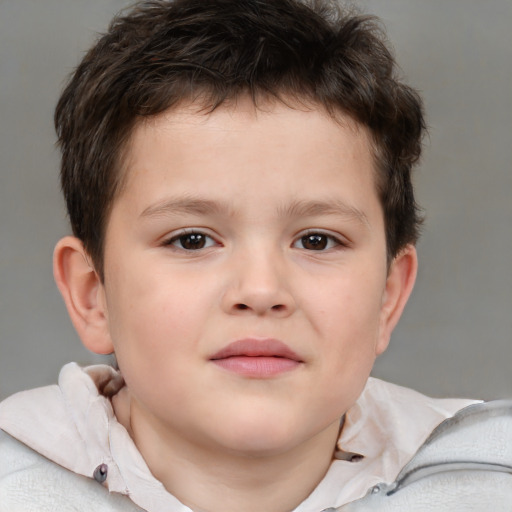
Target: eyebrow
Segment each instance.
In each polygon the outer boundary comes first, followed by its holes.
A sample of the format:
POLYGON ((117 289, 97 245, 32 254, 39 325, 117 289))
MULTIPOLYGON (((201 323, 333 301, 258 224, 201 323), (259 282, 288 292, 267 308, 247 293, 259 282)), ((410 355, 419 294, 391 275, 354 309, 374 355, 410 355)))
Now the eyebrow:
POLYGON ((280 209, 279 213, 284 216, 293 217, 293 216, 306 217, 310 217, 328 215, 343 217, 350 220, 354 220, 369 227, 370 225, 368 218, 364 212, 357 208, 339 199, 329 199, 324 201, 306 200, 299 200, 294 202, 290 205, 280 209))
MULTIPOLYGON (((188 196, 180 197, 171 198, 148 207, 141 213, 140 217, 146 218, 157 217, 177 216, 185 214, 196 215, 216 215, 223 214, 230 217, 234 214, 233 209, 227 203, 206 199, 188 196)), ((326 215, 337 216, 356 221, 369 227, 370 224, 366 215, 363 211, 338 199, 329 199, 324 201, 312 200, 297 200, 288 205, 278 208, 278 215, 281 217, 310 217, 326 215)))
POLYGON ((140 217, 159 217, 164 216, 185 214, 202 215, 210 215, 222 213, 229 213, 229 209, 227 205, 215 201, 204 199, 184 196, 169 199, 148 207, 141 213, 140 217))

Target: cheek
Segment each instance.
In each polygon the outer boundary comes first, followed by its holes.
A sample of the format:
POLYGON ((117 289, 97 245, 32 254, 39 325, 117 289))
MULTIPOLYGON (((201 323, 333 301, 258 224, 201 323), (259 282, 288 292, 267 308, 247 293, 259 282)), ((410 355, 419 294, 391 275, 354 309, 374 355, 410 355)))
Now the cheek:
POLYGON ((310 321, 320 335, 319 342, 316 348, 319 362, 322 366, 319 373, 325 379, 318 385, 331 394, 329 400, 340 405, 340 400, 349 400, 342 407, 349 405, 355 400, 363 388, 376 357, 376 347, 379 336, 380 314, 383 288, 381 275, 370 275, 354 271, 324 284, 322 293, 318 293, 308 299, 308 304, 305 308, 311 311, 310 321))
POLYGON ((144 284, 127 281, 119 289, 112 301, 117 305, 110 318, 110 327, 117 360, 121 371, 131 392, 140 402, 153 407, 160 407, 163 401, 177 407, 186 406, 183 402, 187 396, 187 383, 190 379, 187 363, 199 352, 198 346, 204 323, 201 313, 205 308, 200 301, 204 297, 191 289, 180 290, 164 281, 155 280, 144 284))
MULTIPOLYGON (((385 280, 379 276, 366 274, 364 272, 350 271, 331 278, 315 288, 316 292, 306 297, 307 304, 304 308, 310 311, 318 330, 324 331, 331 339, 348 341, 347 337, 352 338, 352 343, 357 343, 358 338, 362 342, 378 331, 385 280)), ((343 347, 343 343, 334 345, 343 348, 343 347)))
MULTIPOLYGON (((114 330, 120 330, 119 335, 141 338, 145 332, 157 332, 161 329, 166 329, 168 335, 184 326, 193 327, 195 323, 190 321, 191 317, 196 317, 207 297, 207 288, 201 287, 197 280, 183 273, 130 271, 127 269, 121 272, 118 279, 114 279, 111 293, 113 310, 110 316, 111 326, 114 330)), ((146 267, 157 268, 149 263, 146 267)), ((151 339, 146 341, 151 344, 151 339)))
POLYGON ((146 275, 136 279, 128 273, 119 273, 130 278, 113 280, 109 296, 109 324, 110 332, 120 366, 129 371, 129 367, 133 366, 150 375, 160 365, 166 364, 168 366, 197 346, 205 321, 205 316, 208 310, 208 303, 212 300, 205 291, 199 294, 197 284, 183 277, 170 278, 164 275, 146 275))

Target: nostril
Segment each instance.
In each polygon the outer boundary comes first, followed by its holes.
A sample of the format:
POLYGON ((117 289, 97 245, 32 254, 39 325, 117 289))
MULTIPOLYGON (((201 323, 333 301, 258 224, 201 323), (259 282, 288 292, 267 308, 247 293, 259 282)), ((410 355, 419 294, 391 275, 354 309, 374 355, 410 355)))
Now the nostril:
POLYGON ((258 305, 252 306, 242 303, 235 303, 234 306, 234 310, 237 311, 253 310, 258 313, 263 313, 264 311, 281 312, 287 310, 287 306, 282 304, 278 304, 268 307, 270 308, 264 307, 260 308, 258 305))

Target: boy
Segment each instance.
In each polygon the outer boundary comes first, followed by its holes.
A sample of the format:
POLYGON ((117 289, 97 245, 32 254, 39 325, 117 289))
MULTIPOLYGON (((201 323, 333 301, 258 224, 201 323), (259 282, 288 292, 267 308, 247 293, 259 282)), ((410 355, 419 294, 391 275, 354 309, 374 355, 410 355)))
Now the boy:
POLYGON ((424 123, 418 94, 397 79, 394 62, 373 20, 344 13, 335 4, 286 0, 181 0, 144 2, 117 20, 84 58, 61 97, 54 116, 62 154, 62 184, 75 237, 61 239, 55 250, 54 275, 73 322, 85 346, 96 353, 115 353, 120 368, 64 366, 57 386, 17 394, 0 405, 0 511, 51 509, 179 511, 316 511, 353 501, 378 481, 391 481, 436 424, 470 402, 459 400, 435 400, 368 377, 375 358, 385 350, 413 287, 417 265, 415 247, 419 221, 409 173, 419 157, 424 123))

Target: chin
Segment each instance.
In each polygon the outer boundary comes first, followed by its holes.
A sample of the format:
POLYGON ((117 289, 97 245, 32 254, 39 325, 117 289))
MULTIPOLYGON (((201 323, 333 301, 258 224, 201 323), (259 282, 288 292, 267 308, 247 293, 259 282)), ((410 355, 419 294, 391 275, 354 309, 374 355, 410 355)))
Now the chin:
POLYGON ((280 455, 287 452, 294 447, 294 444, 290 438, 281 440, 273 439, 269 439, 262 435, 258 438, 250 438, 246 437, 240 440, 229 440, 225 447, 230 452, 239 456, 249 458, 259 458, 279 456, 280 455))
POLYGON ((296 438, 300 437, 299 430, 296 421, 287 420, 282 417, 276 417, 275 415, 259 413, 237 418, 233 418, 229 425, 224 425, 220 434, 223 439, 222 444, 231 451, 236 452, 250 457, 254 457, 274 455, 285 452, 290 449, 299 442, 296 438))

